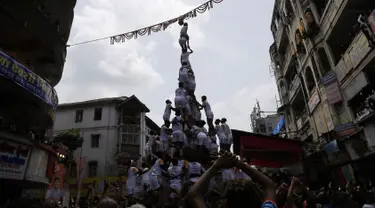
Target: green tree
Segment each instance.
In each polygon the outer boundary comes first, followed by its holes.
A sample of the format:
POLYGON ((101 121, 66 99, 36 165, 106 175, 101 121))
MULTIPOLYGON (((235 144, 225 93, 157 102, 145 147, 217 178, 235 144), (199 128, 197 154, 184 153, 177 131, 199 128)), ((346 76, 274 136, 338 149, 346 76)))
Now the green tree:
POLYGON ((82 147, 83 139, 80 135, 80 130, 78 129, 71 129, 69 130, 61 133, 57 135, 54 139, 55 142, 60 142, 62 143, 68 147, 70 151, 75 150, 78 148, 82 147))

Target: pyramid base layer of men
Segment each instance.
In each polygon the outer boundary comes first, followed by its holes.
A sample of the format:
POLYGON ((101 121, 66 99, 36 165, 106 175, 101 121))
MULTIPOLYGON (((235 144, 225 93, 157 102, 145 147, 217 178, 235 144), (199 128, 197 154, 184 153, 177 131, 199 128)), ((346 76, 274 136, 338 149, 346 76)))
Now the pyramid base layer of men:
POLYGON ((206 96, 201 96, 201 102, 198 102, 194 93, 196 88, 195 77, 189 58, 193 51, 190 47, 189 41, 189 37, 187 33, 188 25, 183 19, 180 19, 179 24, 182 28, 180 34, 179 43, 181 47, 181 66, 179 70, 178 86, 175 91, 174 108, 172 101, 166 99, 166 105, 163 117, 164 123, 161 127, 160 133, 152 131, 151 136, 147 142, 146 147, 147 162, 143 163, 141 167, 136 167, 135 162, 131 162, 128 172, 128 177, 126 185, 127 189, 127 193, 130 198, 140 200, 153 200, 158 199, 157 202, 163 204, 176 198, 183 189, 188 189, 189 184, 194 183, 210 165, 210 161, 217 155, 219 145, 221 150, 230 150, 232 142, 232 136, 231 131, 224 118, 214 120, 214 115, 206 96), (201 110, 205 110, 206 120, 202 119, 201 110), (175 115, 171 118, 172 110, 175 115), (153 193, 150 198, 151 191, 153 193))

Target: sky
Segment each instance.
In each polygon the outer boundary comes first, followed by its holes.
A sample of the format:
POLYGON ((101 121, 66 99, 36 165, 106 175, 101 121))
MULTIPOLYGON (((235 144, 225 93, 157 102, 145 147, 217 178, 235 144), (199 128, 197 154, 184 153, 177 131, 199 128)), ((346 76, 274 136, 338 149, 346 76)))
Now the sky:
MULTIPOLYGON (((216 118, 227 118, 227 122, 233 129, 251 131, 250 114, 258 98, 263 111, 276 111, 276 100, 277 90, 275 80, 271 75, 269 68, 270 63, 269 48, 273 41, 270 27, 273 5, 273 0, 252 1, 244 0, 225 0, 219 4, 214 4, 214 8, 188 21, 189 27, 190 44, 195 53, 190 56, 190 61, 196 77, 197 88, 195 94, 197 98, 206 95, 216 118)), ((63 73, 63 78, 56 87, 60 103, 73 102, 106 97, 135 95, 152 110, 147 115, 157 123, 161 125, 166 99, 174 100, 174 92, 178 84, 178 71, 180 67, 180 47, 178 43, 180 26, 176 23, 168 30, 128 41, 122 44, 110 45, 108 40, 100 41, 68 48, 68 54, 63 73)), ((69 43, 74 43, 127 32, 164 21, 178 16, 185 13, 206 1, 205 0, 81 0, 77 2, 69 43)))

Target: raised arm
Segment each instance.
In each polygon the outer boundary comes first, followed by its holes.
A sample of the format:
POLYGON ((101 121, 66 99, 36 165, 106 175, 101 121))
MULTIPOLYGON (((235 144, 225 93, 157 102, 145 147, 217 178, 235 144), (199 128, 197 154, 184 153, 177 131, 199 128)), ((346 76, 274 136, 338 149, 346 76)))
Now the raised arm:
POLYGON ((204 202, 204 198, 203 197, 207 191, 210 180, 215 176, 220 169, 230 167, 234 164, 236 163, 236 157, 233 155, 227 152, 225 152, 215 162, 195 183, 190 190, 187 196, 189 201, 193 203, 190 205, 196 208, 205 208, 206 206, 204 202))
POLYGON ((275 185, 271 179, 265 175, 258 171, 254 168, 251 167, 247 164, 241 161, 238 161, 237 166, 237 168, 241 169, 244 172, 249 176, 251 177, 253 181, 257 182, 263 186, 264 188, 264 195, 265 199, 273 201, 273 202, 276 201, 276 194, 275 185))

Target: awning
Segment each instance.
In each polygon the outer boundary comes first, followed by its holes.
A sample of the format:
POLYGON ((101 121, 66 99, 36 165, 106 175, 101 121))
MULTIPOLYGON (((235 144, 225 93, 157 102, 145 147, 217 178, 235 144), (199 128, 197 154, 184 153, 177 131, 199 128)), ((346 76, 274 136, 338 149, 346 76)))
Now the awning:
POLYGON ((283 128, 285 124, 285 120, 284 115, 282 115, 280 120, 276 127, 275 128, 272 134, 275 135, 277 135, 281 130, 283 128))
POLYGON ((302 158, 302 143, 298 140, 287 139, 281 138, 274 136, 270 136, 266 135, 256 134, 248 132, 236 130, 232 130, 234 146, 234 153, 250 159, 250 164, 258 166, 277 168, 284 167, 282 166, 292 165, 300 162, 302 158))

